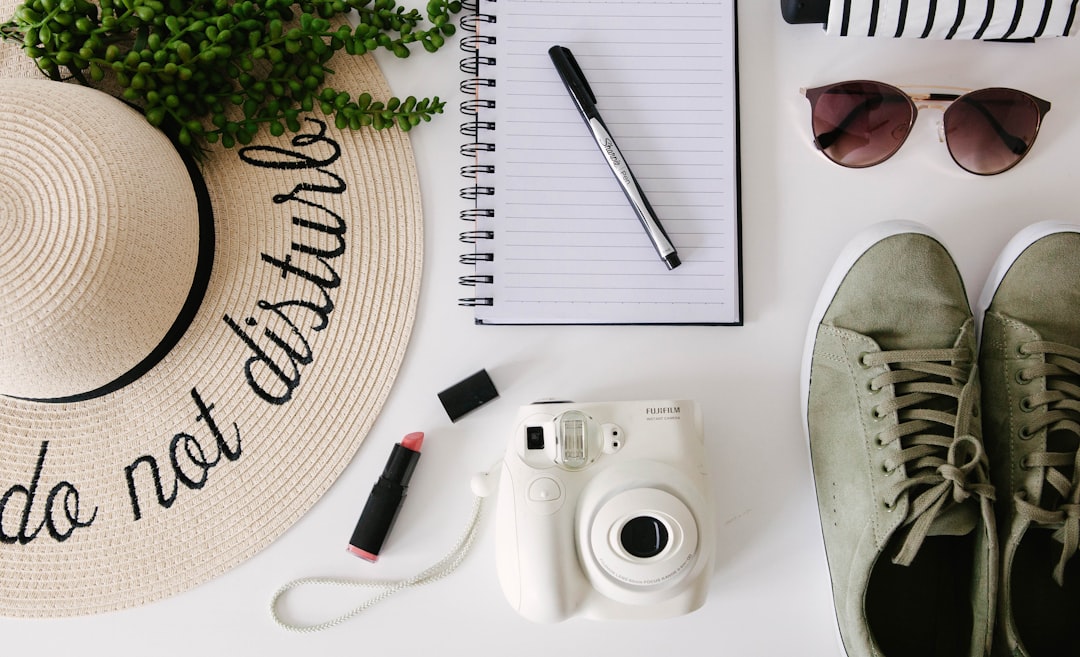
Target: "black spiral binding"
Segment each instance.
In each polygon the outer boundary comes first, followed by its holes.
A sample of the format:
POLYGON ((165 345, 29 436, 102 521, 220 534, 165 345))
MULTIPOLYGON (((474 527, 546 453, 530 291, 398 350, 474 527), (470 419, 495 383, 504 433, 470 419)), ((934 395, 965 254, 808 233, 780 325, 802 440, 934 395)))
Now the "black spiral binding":
MULTIPOLYGON (((460 219, 474 223, 495 218, 491 201, 496 189, 492 186, 479 184, 478 177, 495 173, 495 165, 484 160, 486 155, 495 151, 495 144, 486 138, 496 127, 494 122, 480 119, 481 112, 495 108, 495 100, 483 97, 495 84, 494 78, 486 77, 485 71, 496 64, 495 58, 481 55, 482 49, 495 43, 495 36, 481 34, 483 26, 495 23, 495 16, 480 12, 480 1, 493 2, 497 0, 464 0, 462 4, 467 11, 459 23, 465 32, 459 47, 467 55, 459 62, 459 68, 466 75, 459 88, 469 98, 461 103, 460 110, 466 121, 460 125, 460 133, 469 139, 462 144, 460 153, 471 162, 460 169, 461 177, 474 181, 460 190, 460 197, 474 202, 474 206, 461 211, 460 219)), ((475 267, 477 263, 491 262, 495 256, 484 248, 495 237, 492 230, 473 229, 460 233, 459 239, 463 244, 473 244, 473 252, 460 255, 461 264, 475 267)), ((472 287, 494 283, 492 275, 474 273, 459 277, 459 284, 472 287)), ((490 306, 494 302, 491 297, 474 296, 458 299, 461 306, 490 306)))

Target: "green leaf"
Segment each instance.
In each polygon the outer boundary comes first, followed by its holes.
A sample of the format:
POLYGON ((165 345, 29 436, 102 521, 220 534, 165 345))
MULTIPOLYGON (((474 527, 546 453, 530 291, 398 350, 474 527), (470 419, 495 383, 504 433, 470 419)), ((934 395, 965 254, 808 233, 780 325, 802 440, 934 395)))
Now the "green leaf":
POLYGON ((179 42, 176 46, 176 51, 182 62, 187 63, 191 61, 193 57, 193 50, 190 44, 186 42, 179 42))
POLYGON ((289 131, 298 132, 301 130, 301 125, 298 119, 298 113, 294 111, 286 111, 285 114, 286 125, 289 131))
POLYGON ((166 114, 166 108, 159 106, 148 108, 145 115, 148 121, 151 125, 160 126, 164 119, 166 114))
POLYGON ((39 23, 41 20, 41 15, 34 11, 24 4, 16 12, 14 18, 23 24, 31 25, 39 23))

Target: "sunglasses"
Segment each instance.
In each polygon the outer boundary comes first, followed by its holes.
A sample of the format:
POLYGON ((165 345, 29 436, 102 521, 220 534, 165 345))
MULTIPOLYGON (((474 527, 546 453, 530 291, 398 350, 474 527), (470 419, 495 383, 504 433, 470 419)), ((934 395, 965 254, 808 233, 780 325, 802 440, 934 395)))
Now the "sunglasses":
POLYGON ((876 165, 888 159, 900 148, 910 133, 918 112, 917 102, 949 102, 942 120, 943 138, 953 159, 961 168, 978 175, 998 174, 1015 166, 1029 151, 1037 135, 1043 118, 1051 107, 1049 102, 1020 91, 1006 88, 989 88, 961 94, 945 93, 910 94, 896 87, 878 82, 861 80, 844 82, 803 90, 811 106, 811 119, 815 145, 829 159, 842 166, 858 168, 876 165))

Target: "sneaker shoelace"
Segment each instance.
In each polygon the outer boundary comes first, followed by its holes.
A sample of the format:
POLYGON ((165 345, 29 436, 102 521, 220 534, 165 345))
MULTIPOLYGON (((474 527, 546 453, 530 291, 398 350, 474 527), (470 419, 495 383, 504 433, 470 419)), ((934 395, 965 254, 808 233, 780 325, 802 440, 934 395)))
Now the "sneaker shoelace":
POLYGON ((1054 571, 1054 579, 1063 586, 1066 562, 1080 550, 1080 449, 1080 361, 1080 349, 1048 341, 1034 341, 1022 345, 1020 350, 1023 354, 1043 356, 1043 362, 1023 369, 1017 374, 1021 384, 1044 378, 1043 390, 1021 400, 1021 410, 1030 412, 1031 420, 1019 430, 1021 439, 1029 439, 1043 430, 1047 431, 1048 451, 1029 454, 1021 465, 1025 470, 1039 469, 1044 483, 1052 488, 1044 493, 1041 500, 1029 500, 1023 490, 1015 494, 1016 509, 1020 516, 1039 526, 1055 529, 1054 537, 1063 544, 1062 554, 1054 571))
POLYGON ((890 474, 903 466, 906 476, 899 479, 885 492, 885 504, 892 509, 903 494, 908 493, 910 504, 904 525, 909 527, 907 535, 893 562, 905 566, 911 564, 936 520, 945 512, 976 496, 984 520, 991 515, 995 488, 988 482, 988 460, 982 445, 976 416, 978 400, 970 382, 974 369, 970 352, 964 348, 872 352, 862 355, 862 364, 871 367, 886 365, 890 370, 874 378, 870 384, 872 391, 893 384, 896 396, 876 407, 875 414, 883 417, 895 412, 899 421, 882 432, 877 439, 882 447, 899 441, 900 451, 885 460, 884 467, 890 474))

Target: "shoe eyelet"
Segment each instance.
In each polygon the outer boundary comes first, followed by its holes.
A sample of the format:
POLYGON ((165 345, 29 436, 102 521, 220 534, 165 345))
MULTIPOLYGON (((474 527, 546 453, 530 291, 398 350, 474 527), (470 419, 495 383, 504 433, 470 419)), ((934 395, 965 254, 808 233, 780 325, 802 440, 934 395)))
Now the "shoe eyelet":
POLYGON ((1029 384, 1033 379, 1025 375, 1023 369, 1018 369, 1015 375, 1015 381, 1021 385, 1025 385, 1029 384))
POLYGON ((870 393, 875 394, 881 391, 882 387, 874 385, 873 380, 867 383, 867 388, 870 393))
POLYGON ((1020 470, 1026 471, 1031 469, 1031 465, 1030 467, 1027 456, 1024 456, 1019 459, 1018 465, 1020 470))
POLYGON ((886 415, 881 410, 879 406, 874 406, 871 410, 872 417, 877 420, 885 419, 886 415))
POLYGON ((1027 349, 1025 344, 1018 345, 1016 350, 1018 355, 1022 357, 1028 357, 1032 355, 1027 349))
POLYGON ((884 448, 885 444, 882 439, 880 434, 875 435, 873 440, 875 445, 879 448, 884 448))
POLYGON ((1020 440, 1026 441, 1031 439, 1035 434, 1029 431, 1028 427, 1024 426, 1018 430, 1018 436, 1020 440))
POLYGON ((1019 408, 1022 412, 1026 413, 1030 413, 1034 411, 1035 407, 1030 403, 1030 397, 1025 397, 1020 400, 1019 404, 1019 408))
POLYGON ((858 355, 857 360, 861 367, 868 370, 871 366, 866 360, 866 358, 869 354, 869 352, 863 352, 858 355))
POLYGON ((884 500, 883 505, 886 510, 891 513, 895 508, 896 504, 894 503, 890 503, 889 501, 885 501, 884 500))

